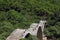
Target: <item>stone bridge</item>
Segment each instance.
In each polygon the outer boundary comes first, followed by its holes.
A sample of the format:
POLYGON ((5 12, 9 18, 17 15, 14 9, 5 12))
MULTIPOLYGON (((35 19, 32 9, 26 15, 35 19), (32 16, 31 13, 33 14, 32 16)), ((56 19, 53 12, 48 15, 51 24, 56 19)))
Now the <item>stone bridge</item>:
POLYGON ((24 38, 29 34, 30 34, 34 36, 36 36, 40 39, 38 40, 47 40, 44 34, 44 26, 46 22, 46 21, 41 20, 39 23, 33 23, 29 26, 31 27, 27 29, 16 29, 8 36, 6 40, 21 40, 19 39, 24 38))

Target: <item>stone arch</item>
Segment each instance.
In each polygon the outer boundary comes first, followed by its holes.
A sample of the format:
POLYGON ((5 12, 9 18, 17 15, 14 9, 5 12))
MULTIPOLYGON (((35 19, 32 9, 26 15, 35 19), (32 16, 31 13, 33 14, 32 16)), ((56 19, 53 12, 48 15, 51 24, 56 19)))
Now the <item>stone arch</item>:
POLYGON ((27 38, 32 34, 29 33, 27 34, 26 34, 25 38, 27 38))
POLYGON ((39 26, 37 33, 37 37, 39 40, 43 40, 42 32, 42 28, 40 27, 39 26))

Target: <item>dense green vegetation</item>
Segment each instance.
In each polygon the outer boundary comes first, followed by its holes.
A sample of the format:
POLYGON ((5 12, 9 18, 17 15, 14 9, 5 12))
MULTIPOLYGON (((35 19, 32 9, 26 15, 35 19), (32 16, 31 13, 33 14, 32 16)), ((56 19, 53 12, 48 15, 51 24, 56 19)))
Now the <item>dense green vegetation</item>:
POLYGON ((58 40, 60 40, 60 0, 0 0, 0 40, 5 40, 7 37, 14 29, 19 28, 29 28, 29 25, 34 22, 38 22, 42 19, 47 20, 47 22, 45 28, 45 33, 48 38, 52 38, 53 37, 57 39, 58 40))

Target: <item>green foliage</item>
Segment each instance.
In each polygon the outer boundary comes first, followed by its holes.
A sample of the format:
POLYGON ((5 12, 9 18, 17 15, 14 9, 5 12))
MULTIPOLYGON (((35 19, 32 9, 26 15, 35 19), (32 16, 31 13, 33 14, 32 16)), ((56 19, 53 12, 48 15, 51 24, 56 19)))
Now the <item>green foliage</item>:
MULTIPOLYGON (((47 37, 51 36, 55 36, 56 38, 60 37, 60 36, 57 35, 60 35, 60 26, 59 28, 60 24, 60 0, 0 0, 0 40, 5 40, 7 37, 14 29, 19 28, 24 28, 22 29, 27 28, 29 28, 29 25, 34 22, 38 22, 42 19, 48 20, 47 21, 45 29, 46 36, 49 36, 47 37)), ((27 39, 26 38, 26 40, 27 40, 27 39)), ((35 39, 34 38, 34 40, 35 40, 35 39)), ((36 38, 36 40, 37 40, 37 39, 36 38)))

